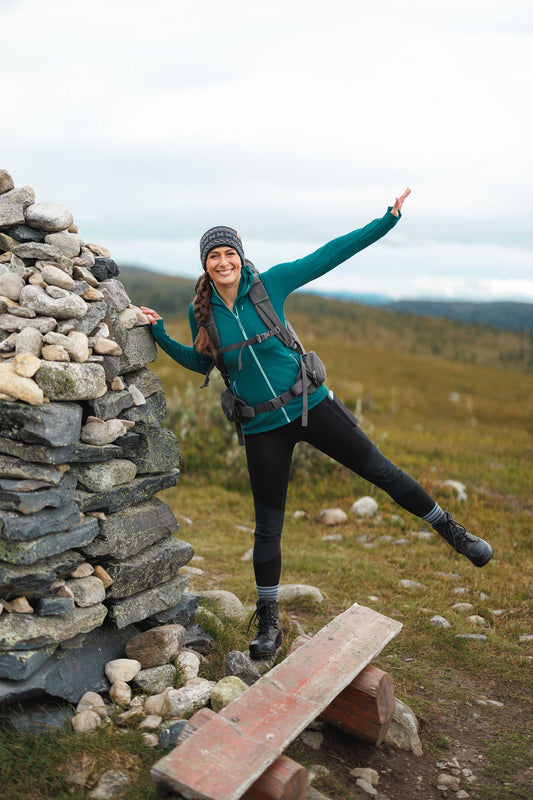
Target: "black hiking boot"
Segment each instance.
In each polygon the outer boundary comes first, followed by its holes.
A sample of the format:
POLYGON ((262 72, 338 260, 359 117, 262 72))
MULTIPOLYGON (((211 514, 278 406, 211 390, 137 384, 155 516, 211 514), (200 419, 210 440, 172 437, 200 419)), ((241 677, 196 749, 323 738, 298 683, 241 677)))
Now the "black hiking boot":
POLYGON ((490 561, 494 553, 492 546, 486 541, 467 532, 465 528, 454 520, 452 516, 449 512, 445 512, 445 518, 440 522, 436 523, 433 527, 457 552, 465 556, 477 567, 483 567, 490 561))
POLYGON ((256 609, 248 625, 248 632, 254 623, 257 627, 257 633, 253 640, 249 646, 249 652, 252 659, 274 658, 276 650, 281 644, 282 638, 282 633, 278 617, 278 602, 264 599, 259 599, 256 605, 256 609))

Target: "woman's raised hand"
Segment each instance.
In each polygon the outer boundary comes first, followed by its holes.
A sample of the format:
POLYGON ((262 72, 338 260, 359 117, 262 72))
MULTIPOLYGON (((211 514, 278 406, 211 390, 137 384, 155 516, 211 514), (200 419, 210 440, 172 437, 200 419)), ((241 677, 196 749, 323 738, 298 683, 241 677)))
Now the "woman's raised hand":
POLYGON ((147 307, 141 306, 140 309, 145 316, 149 317, 149 320, 152 325, 162 318, 156 311, 147 307))
POLYGON ((391 212, 394 216, 398 216, 401 211, 403 203, 408 196, 411 192, 411 188, 406 188, 403 194, 398 198, 396 198, 395 202, 391 210, 391 212))

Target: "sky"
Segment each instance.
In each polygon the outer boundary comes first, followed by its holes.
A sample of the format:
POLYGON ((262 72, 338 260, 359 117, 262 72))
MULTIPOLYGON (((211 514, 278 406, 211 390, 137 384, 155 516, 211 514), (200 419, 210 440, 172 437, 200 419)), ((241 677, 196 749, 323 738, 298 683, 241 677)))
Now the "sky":
POLYGON ((303 256, 332 239, 382 216, 407 185, 412 189, 399 224, 385 238, 309 286, 313 290, 385 294, 392 297, 533 301, 533 227, 530 221, 533 190, 531 83, 533 62, 533 5, 530 0, 426 0, 363 2, 356 0, 273 0, 258 4, 236 0, 105 0, 0 0, 1 59, 0 167, 10 172, 17 186, 32 185, 38 201, 60 202, 71 210, 84 240, 108 246, 115 260, 177 275, 196 276, 200 271, 198 240, 207 228, 223 223, 239 230, 246 254, 260 270, 303 256))

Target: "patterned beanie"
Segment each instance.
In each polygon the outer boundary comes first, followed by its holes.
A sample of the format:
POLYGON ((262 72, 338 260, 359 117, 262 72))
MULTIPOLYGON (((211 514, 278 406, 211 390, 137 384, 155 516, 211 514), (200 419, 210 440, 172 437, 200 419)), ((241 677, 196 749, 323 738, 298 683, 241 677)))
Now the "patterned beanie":
POLYGON ((223 226, 216 226, 205 232, 201 238, 200 243, 200 253, 203 269, 205 270, 208 253, 215 248, 222 246, 228 246, 236 250, 241 260, 241 264, 244 265, 245 258, 241 239, 237 231, 229 227, 223 226))

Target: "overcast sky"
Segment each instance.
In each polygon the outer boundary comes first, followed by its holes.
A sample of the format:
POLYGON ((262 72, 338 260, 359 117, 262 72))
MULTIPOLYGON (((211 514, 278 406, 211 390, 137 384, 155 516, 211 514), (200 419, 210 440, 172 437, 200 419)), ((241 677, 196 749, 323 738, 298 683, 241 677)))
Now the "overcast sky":
POLYGON ((240 230, 246 253, 260 269, 307 254, 325 242, 379 217, 408 184, 413 189, 399 224, 385 239, 313 284, 313 288, 382 293, 394 296, 533 300, 533 228, 530 220, 533 191, 531 86, 533 59, 533 5, 530 0, 381 0, 373 4, 356 0, 273 0, 258 4, 242 0, 104 0, 0 0, 1 86, 0 167, 11 173, 17 186, 32 185, 39 201, 58 201, 70 208, 85 240, 107 245, 116 260, 188 276, 199 274, 198 239, 207 228, 222 223, 240 230))

